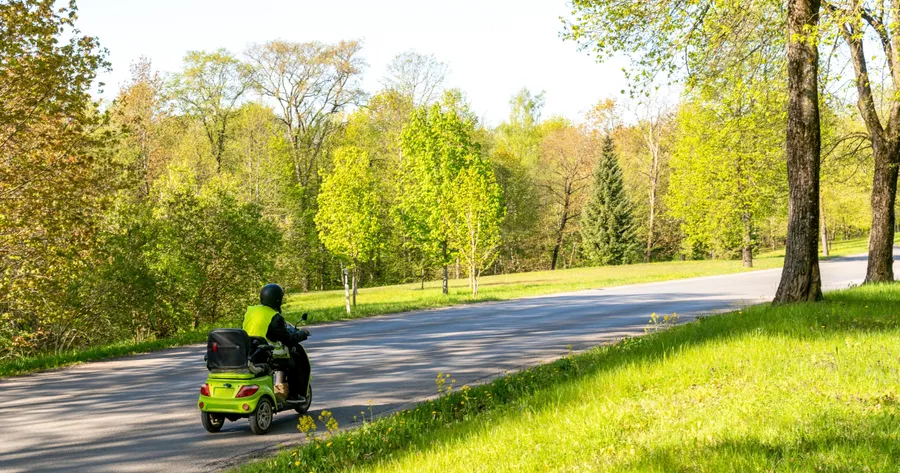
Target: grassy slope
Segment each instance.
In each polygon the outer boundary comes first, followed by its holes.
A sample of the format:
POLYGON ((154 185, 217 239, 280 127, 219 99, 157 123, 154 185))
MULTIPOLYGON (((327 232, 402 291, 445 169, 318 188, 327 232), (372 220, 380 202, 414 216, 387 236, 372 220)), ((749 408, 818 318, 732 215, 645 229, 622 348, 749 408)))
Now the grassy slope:
POLYGON ((430 472, 608 471, 697 472, 790 471, 900 471, 900 285, 864 287, 828 294, 826 302, 779 307, 760 306, 702 320, 571 357, 421 405, 411 410, 244 467, 243 472, 281 471, 430 472))
MULTIPOLYGON (((584 289, 748 271, 737 261, 707 261, 668 262, 611 267, 583 268, 482 277, 478 300, 472 299, 465 279, 451 281, 451 293, 448 297, 441 294, 439 281, 426 283, 423 291, 418 284, 399 285, 359 289, 358 304, 350 317, 344 312, 344 291, 327 291, 290 295, 284 313, 291 322, 303 312, 311 312, 311 323, 317 323, 467 303, 510 299, 527 296, 584 289)), ((205 341, 209 327, 200 330, 182 333, 172 338, 139 343, 125 342, 79 351, 0 362, 0 377, 16 375, 83 362, 100 360, 205 341)), ((832 255, 839 256, 866 252, 867 239, 857 239, 834 243, 832 255)), ((783 251, 761 254, 755 259, 756 269, 768 269, 782 267, 783 251)), ((240 321, 236 319, 221 326, 237 325, 240 321)))

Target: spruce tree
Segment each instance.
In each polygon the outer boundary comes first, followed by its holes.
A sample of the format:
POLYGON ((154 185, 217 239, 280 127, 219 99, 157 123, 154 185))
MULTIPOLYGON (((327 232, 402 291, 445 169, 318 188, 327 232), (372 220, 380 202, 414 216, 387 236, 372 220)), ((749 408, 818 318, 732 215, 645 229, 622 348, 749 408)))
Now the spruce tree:
POLYGON ((636 242, 630 204, 625 192, 622 174, 613 146, 613 142, 610 136, 606 136, 604 140, 603 152, 593 171, 593 190, 588 202, 583 210, 581 220, 581 231, 584 255, 592 264, 607 265, 625 264, 634 250, 636 242))

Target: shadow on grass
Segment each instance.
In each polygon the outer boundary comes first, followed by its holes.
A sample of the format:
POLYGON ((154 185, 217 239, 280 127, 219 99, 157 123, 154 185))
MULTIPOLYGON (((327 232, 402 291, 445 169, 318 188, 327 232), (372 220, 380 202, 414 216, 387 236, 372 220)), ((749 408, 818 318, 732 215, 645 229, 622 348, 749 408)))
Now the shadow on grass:
POLYGON ((900 464, 900 419, 895 411, 883 411, 862 416, 838 418, 833 415, 820 415, 806 425, 798 438, 776 443, 766 442, 757 438, 747 438, 728 440, 709 445, 659 445, 639 453, 637 457, 615 467, 640 471, 742 472, 757 471, 764 465, 764 471, 779 472, 795 471, 810 472, 873 472, 878 471, 895 472, 900 464))

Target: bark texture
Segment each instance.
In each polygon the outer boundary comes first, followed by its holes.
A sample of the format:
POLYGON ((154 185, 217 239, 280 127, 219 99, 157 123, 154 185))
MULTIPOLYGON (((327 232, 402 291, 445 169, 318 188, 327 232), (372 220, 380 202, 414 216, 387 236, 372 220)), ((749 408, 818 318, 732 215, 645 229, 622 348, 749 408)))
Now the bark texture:
POLYGON ((819 0, 790 0, 788 6, 788 43, 787 48, 789 96, 786 150, 789 184, 788 234, 784 267, 774 303, 785 303, 820 300, 822 296, 818 259, 819 215, 819 178, 821 145, 818 100, 818 54, 815 38, 808 38, 809 31, 814 31, 818 23, 820 6, 819 0))
POLYGON ((895 205, 898 174, 897 159, 898 155, 896 141, 874 147, 875 168, 871 198, 872 216, 872 225, 869 240, 869 249, 866 282, 889 282, 894 280, 893 267, 893 246, 895 223, 895 205))
MULTIPOLYGON (((893 248, 897 178, 898 174, 897 167, 900 160, 900 101, 894 100, 884 116, 880 117, 875 101, 868 72, 867 62, 870 56, 865 52, 866 23, 877 32, 894 89, 900 85, 900 40, 893 26, 886 24, 885 10, 870 11, 861 0, 852 0, 848 7, 824 3, 828 12, 839 19, 840 31, 849 48, 851 60, 853 65, 858 99, 857 104, 871 141, 875 163, 871 201, 872 215, 866 282, 884 282, 893 281, 893 248)), ((894 0, 890 4, 890 15, 895 21, 900 11, 900 1, 894 0)))

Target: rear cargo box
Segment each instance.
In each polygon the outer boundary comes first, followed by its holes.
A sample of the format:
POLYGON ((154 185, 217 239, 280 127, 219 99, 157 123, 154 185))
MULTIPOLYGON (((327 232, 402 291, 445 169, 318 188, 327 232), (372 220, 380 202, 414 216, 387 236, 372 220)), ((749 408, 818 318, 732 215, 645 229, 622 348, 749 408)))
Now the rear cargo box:
POLYGON ((248 359, 250 347, 250 338, 244 330, 238 329, 218 329, 209 332, 207 347, 207 369, 212 372, 241 372, 248 371, 248 359))

